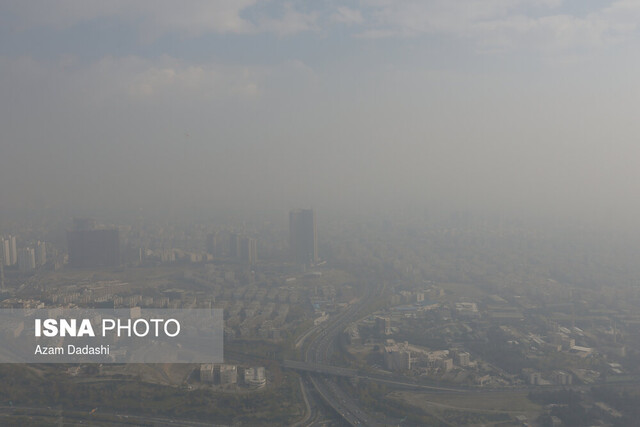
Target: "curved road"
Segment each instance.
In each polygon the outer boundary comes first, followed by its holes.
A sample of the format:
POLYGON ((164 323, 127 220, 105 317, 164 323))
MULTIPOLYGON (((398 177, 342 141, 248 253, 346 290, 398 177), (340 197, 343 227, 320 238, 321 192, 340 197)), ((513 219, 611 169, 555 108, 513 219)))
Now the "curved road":
MULTIPOLYGON (((328 364, 334 349, 335 340, 348 324, 356 319, 360 310, 375 299, 374 295, 364 298, 349 307, 333 319, 326 322, 317 335, 312 338, 305 352, 304 361, 311 364, 328 364)), ((355 426, 363 425, 370 426, 379 426, 380 424, 361 409, 357 401, 347 394, 333 381, 329 380, 322 375, 310 374, 311 382, 318 393, 348 424, 355 426)))

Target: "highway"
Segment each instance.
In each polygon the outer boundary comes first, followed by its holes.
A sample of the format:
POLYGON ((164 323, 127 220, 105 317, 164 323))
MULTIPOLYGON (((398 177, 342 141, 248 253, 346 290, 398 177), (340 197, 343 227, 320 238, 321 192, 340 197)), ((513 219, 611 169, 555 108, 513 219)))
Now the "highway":
POLYGON ((307 425, 313 415, 314 410, 310 402, 308 394, 307 387, 305 384, 305 380, 300 376, 299 383, 300 387, 304 403, 305 403, 305 408, 306 413, 305 417, 301 420, 292 425, 292 427, 295 427, 307 425))
MULTIPOLYGON (((305 334, 305 339, 311 339, 305 351, 304 358, 307 366, 312 366, 340 370, 343 374, 349 372, 348 368, 330 367, 330 357, 334 350, 335 341, 347 325, 357 319, 359 311, 374 300, 375 296, 368 296, 353 304, 344 311, 326 323, 315 336, 311 337, 305 334)), ((377 426, 381 425, 361 409, 357 401, 347 394, 333 381, 320 374, 323 370, 317 370, 318 373, 310 375, 311 383, 317 392, 327 404, 333 408, 340 417, 352 426, 377 426)))

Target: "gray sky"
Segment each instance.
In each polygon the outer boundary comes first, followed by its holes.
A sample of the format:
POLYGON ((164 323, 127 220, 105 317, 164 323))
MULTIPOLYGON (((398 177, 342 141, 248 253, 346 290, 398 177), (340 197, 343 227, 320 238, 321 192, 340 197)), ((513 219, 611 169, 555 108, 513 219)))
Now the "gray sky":
POLYGON ((640 79, 640 1, 544 0, 374 0, 317 2, 253 0, 188 1, 29 1, 2 1, 0 11, 0 210, 15 212, 40 208, 95 213, 109 206, 118 210, 226 207, 284 209, 299 206, 354 209, 358 207, 395 204, 443 204, 470 209, 477 207, 559 215, 583 214, 613 221, 633 220, 640 212, 638 193, 640 181, 640 79))

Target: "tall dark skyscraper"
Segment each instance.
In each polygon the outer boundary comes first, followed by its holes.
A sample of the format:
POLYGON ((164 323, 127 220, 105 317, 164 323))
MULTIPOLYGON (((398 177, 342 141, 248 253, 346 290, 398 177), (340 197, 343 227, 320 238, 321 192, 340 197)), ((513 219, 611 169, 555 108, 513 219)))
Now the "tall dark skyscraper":
POLYGON ((296 262, 306 264, 312 264, 318 261, 317 239, 316 218, 313 209, 298 209, 290 211, 289 218, 289 244, 291 259, 296 262))
POLYGON ((112 267, 118 266, 120 262, 119 233, 117 229, 97 229, 94 222, 87 220, 82 220, 74 219, 74 229, 67 232, 67 237, 69 261, 70 266, 76 268, 89 268, 112 267))

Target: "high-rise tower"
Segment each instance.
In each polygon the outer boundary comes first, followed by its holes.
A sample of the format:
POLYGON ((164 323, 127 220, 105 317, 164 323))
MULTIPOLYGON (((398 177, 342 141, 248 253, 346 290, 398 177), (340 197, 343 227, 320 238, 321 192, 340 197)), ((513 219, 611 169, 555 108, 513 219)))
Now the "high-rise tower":
POLYGON ((241 247, 240 245, 241 235, 235 232, 230 234, 229 241, 229 256, 232 258, 239 259, 241 256, 241 247))
POLYGON ((241 237, 240 241, 240 245, 241 261, 249 265, 254 265, 257 260, 257 240, 249 237, 241 237))
POLYGON ((289 217, 289 246, 291 258, 294 262, 305 264, 312 264, 318 262, 317 237, 316 218, 313 209, 297 209, 290 211, 289 217))
POLYGON ((206 238, 206 249, 207 253, 213 256, 217 256, 217 238, 216 233, 209 233, 206 238))
POLYGON ((4 258, 3 251, 0 251, 0 290, 4 290, 4 258))
POLYGON ((45 242, 38 241, 35 248, 35 256, 36 266, 39 267, 43 266, 46 262, 46 246, 45 242))
POLYGON ((120 264, 120 260, 119 233, 117 229, 100 229, 95 225, 95 221, 84 219, 74 219, 74 229, 67 232, 67 238, 69 261, 70 266, 76 268, 90 268, 115 267, 120 264))
POLYGON ((17 252, 16 237, 10 235, 6 238, 2 238, 2 246, 1 250, 3 253, 5 266, 11 266, 17 264, 17 252))
POLYGON ((17 250, 16 237, 14 236, 9 236, 10 243, 11 259, 11 265, 16 265, 18 261, 18 254, 17 250))
POLYGON ((3 264, 6 266, 11 266, 11 257, 10 240, 6 239, 2 239, 2 244, 3 264))
POLYGON ((35 258, 35 252, 33 248, 21 248, 18 254, 18 266, 20 271, 27 273, 31 272, 35 269, 36 265, 35 258))

